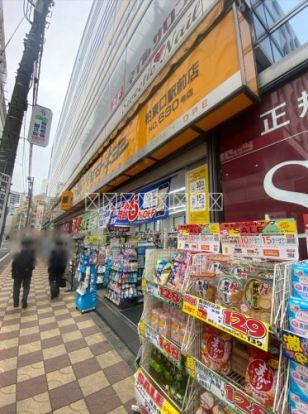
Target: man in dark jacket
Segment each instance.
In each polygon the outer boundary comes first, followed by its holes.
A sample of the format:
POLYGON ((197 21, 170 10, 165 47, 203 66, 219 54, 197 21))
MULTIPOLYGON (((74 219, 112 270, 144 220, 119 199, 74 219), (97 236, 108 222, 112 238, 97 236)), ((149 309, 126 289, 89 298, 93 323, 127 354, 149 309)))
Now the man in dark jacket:
POLYGON ((59 297, 61 280, 63 279, 67 264, 68 260, 68 252, 63 241, 60 239, 55 240, 55 246, 50 255, 48 267, 49 278, 51 297, 51 299, 59 297))
POLYGON ((21 241, 21 248, 20 252, 16 253, 13 259, 12 264, 12 277, 14 281, 13 289, 13 293, 14 307, 19 307, 19 301, 21 285, 23 285, 22 307, 27 309, 27 301, 30 288, 32 273, 35 267, 35 254, 33 242, 31 238, 26 238, 21 241))

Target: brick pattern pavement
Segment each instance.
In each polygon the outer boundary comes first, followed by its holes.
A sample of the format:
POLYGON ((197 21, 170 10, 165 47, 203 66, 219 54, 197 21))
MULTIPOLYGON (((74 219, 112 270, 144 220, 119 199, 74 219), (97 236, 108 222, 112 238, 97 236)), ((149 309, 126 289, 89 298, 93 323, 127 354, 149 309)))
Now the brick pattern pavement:
POLYGON ((12 308, 12 282, 9 266, 0 276, 0 414, 43 414, 47 413, 62 414, 102 414, 106 413, 115 414, 129 413, 131 405, 134 401, 133 373, 96 325, 89 314, 82 314, 74 308, 74 293, 67 293, 62 289, 60 298, 50 302, 47 272, 43 265, 39 265, 33 275, 29 299, 29 307, 25 310, 12 308))

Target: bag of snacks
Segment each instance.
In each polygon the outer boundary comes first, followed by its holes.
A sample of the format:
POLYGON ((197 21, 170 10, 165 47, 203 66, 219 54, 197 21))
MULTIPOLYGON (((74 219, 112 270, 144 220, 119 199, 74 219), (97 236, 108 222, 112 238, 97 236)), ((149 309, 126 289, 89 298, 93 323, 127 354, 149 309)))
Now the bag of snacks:
POLYGON ((215 371, 226 375, 230 373, 231 369, 231 361, 230 361, 232 346, 231 336, 217 329, 208 325, 205 325, 201 348, 201 359, 204 364, 215 371))
POLYGON ((272 303, 272 280, 254 277, 248 279, 244 287, 241 307, 241 311, 247 315, 266 322, 270 322, 270 318, 272 303))
POLYGON ((239 310, 242 296, 242 284, 241 280, 232 276, 224 275, 219 278, 217 289, 218 293, 217 294, 217 298, 216 302, 225 307, 230 308, 235 308, 239 310))
POLYGON ((267 407, 272 407, 274 401, 277 378, 277 372, 279 361, 279 350, 275 348, 271 349, 269 353, 252 347, 249 350, 249 361, 246 372, 245 379, 245 389, 247 393, 267 407))

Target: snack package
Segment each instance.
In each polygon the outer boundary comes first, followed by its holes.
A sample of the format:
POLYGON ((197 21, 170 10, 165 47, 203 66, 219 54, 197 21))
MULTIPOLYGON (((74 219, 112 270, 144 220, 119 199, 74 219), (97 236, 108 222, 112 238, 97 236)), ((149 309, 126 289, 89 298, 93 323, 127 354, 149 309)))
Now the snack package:
POLYGON ((217 329, 208 325, 205 325, 202 343, 201 348, 201 359, 204 364, 215 371, 227 375, 231 370, 231 363, 230 359, 232 347, 232 343, 230 335, 220 331, 217 329))
POLYGON ((277 372, 279 361, 279 349, 273 348, 269 353, 252 347, 249 350, 249 361, 246 372, 245 379, 245 390, 247 393, 267 407, 272 407, 274 402, 277 377, 277 372))
POLYGON ((192 278, 191 285, 191 290, 190 288, 191 293, 203 299, 205 299, 209 301, 214 303, 216 298, 217 292, 217 286, 216 288, 217 279, 215 273, 209 273, 207 276, 195 278, 196 277, 192 278))
POLYGON ((290 361, 290 400, 294 400, 293 395, 294 395, 298 398, 294 401, 298 404, 296 405, 303 404, 308 404, 308 367, 300 365, 293 361, 290 361))
POLYGON ((243 290, 242 303, 240 308, 243 313, 257 319, 261 320, 265 322, 270 322, 270 318, 272 303, 272 280, 255 277, 252 277, 247 280, 243 290))
POLYGON ((308 300, 308 263, 303 263, 299 264, 294 264, 292 267, 292 293, 293 297, 297 298, 301 298, 305 300, 308 300))
POLYGON ((161 313, 159 317, 159 328, 158 330, 160 335, 165 336, 163 337, 169 338, 170 334, 170 318, 168 314, 165 314, 161 313))
POLYGON ((151 312, 151 325, 153 329, 157 332, 158 332, 159 326, 159 310, 154 308, 151 312))
POLYGON ((289 326, 291 331, 296 333, 307 338, 308 338, 308 301, 298 298, 290 297, 288 300, 288 304, 289 326))
POLYGON ((229 414, 231 411, 220 401, 216 401, 216 399, 212 393, 208 391, 203 391, 201 395, 200 396, 200 405, 196 412, 196 414, 229 414))
POLYGON ((291 412, 291 414, 307 414, 308 410, 308 403, 302 402, 302 400, 295 394, 291 392, 289 394, 289 404, 291 412))
POLYGON ((163 258, 164 259, 159 259, 157 260, 156 269, 156 276, 154 277, 154 281, 159 284, 164 285, 166 285, 171 278, 172 280, 173 274, 173 264, 171 260, 163 258))
POLYGON ((226 275, 222 275, 219 279, 217 289, 218 293, 217 294, 217 298, 216 302, 225 307, 230 308, 235 308, 239 310, 242 296, 242 284, 241 280, 232 276, 226 275))

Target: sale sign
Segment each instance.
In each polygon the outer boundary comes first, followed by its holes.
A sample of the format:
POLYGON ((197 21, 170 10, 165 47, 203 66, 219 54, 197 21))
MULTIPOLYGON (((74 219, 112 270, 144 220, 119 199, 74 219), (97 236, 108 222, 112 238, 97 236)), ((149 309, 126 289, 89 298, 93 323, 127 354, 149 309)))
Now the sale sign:
POLYGON ((179 412, 164 396, 161 392, 157 390, 144 373, 140 368, 135 375, 135 384, 136 398, 139 409, 142 414, 179 414, 179 412))
POLYGON ((224 331, 241 340, 266 351, 268 350, 269 330, 269 324, 265 322, 250 317, 238 312, 227 309, 221 306, 189 294, 184 294, 183 301, 182 310, 189 315, 196 318, 224 331))
POLYGON ((212 227, 206 226, 207 232, 203 232, 200 234, 178 234, 178 240, 177 246, 178 250, 188 250, 191 252, 217 253, 219 253, 220 248, 220 244, 219 225, 214 223, 212 227))
POLYGON ((135 193, 120 194, 112 215, 111 222, 116 226, 127 226, 140 224, 168 218, 169 212, 169 198, 170 180, 167 180, 154 185, 143 190, 141 192, 135 193))
POLYGON ((253 414, 268 414, 272 413, 272 410, 265 408, 233 383, 226 378, 213 371, 198 360, 189 356, 186 360, 186 368, 189 375, 193 378, 197 380, 201 387, 210 392, 220 401, 224 403, 236 413, 253 414))
POLYGON ((298 239, 296 223, 294 219, 277 219, 275 220, 267 220, 246 222, 224 223, 220 223, 220 229, 222 248, 222 254, 244 257, 263 258, 274 260, 298 260, 299 256, 298 239))

